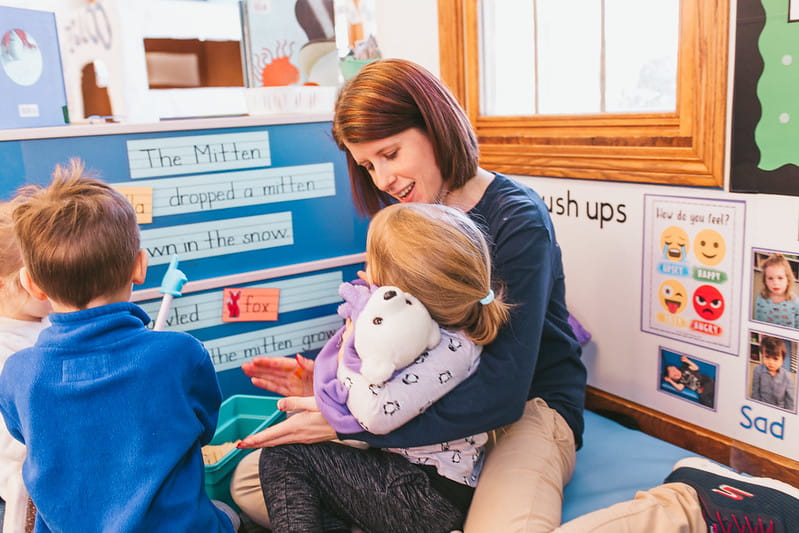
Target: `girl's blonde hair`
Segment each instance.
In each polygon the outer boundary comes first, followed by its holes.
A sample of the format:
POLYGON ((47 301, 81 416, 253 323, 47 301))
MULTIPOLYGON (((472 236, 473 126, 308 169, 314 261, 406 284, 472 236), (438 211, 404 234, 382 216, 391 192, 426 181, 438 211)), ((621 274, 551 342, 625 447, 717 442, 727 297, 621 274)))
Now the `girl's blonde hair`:
POLYGON ((19 310, 25 305, 27 294, 20 281, 19 271, 23 265, 22 253, 15 235, 12 214, 14 208, 17 204, 13 201, 0 203, 0 316, 14 317, 19 310))
POLYGON ((21 251, 14 233, 14 227, 11 214, 15 206, 15 202, 2 202, 0 205, 0 295, 5 297, 9 294, 8 289, 16 289, 23 290, 19 280, 19 271, 23 264, 21 251))
POLYGON ((792 300, 795 296, 792 289, 796 280, 791 267, 787 259, 782 254, 776 253, 770 256, 761 263, 761 269, 763 274, 761 279, 762 285, 760 295, 764 298, 769 298, 770 294, 766 281, 766 267, 781 267, 784 269, 787 281, 786 291, 784 296, 789 300, 792 300))
POLYGON ((378 285, 392 285, 412 294, 426 306, 432 318, 443 328, 463 331, 478 345, 492 342, 509 316, 509 305, 503 301, 503 289, 498 286, 492 287, 492 270, 489 247, 482 232, 464 213, 444 205, 410 203, 391 205, 379 211, 370 222, 366 248, 368 265, 372 283, 378 285), (493 287, 494 299, 486 304, 480 303, 491 293, 493 287))

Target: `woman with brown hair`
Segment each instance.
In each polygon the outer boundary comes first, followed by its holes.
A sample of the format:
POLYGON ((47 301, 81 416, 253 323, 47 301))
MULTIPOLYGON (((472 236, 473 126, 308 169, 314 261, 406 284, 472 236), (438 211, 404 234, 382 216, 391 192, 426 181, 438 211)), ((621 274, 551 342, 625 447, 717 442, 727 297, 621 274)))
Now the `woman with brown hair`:
MULTIPOLYGON (((370 63, 343 87, 336 103, 333 136, 347 157, 355 205, 368 216, 395 202, 440 203, 463 211, 488 235, 495 272, 505 285, 507 301, 514 306, 509 320, 492 343, 485 345, 478 372, 417 417, 386 436, 363 432, 338 438, 365 441, 374 447, 402 447, 448 441, 491 430, 494 448, 489 452, 466 526, 492 531, 551 530, 560 524, 563 488, 571 476, 583 429, 582 413, 586 378, 580 348, 568 320, 561 253, 546 206, 534 191, 504 176, 478 167, 478 141, 464 112, 447 88, 424 68, 407 61, 392 59, 370 63)), ((285 395, 308 396, 312 362, 304 359, 258 358, 241 366, 256 385, 285 395)), ((244 441, 247 447, 263 447, 295 442, 310 443, 338 437, 318 413, 307 411, 244 441)), ((264 523, 267 517, 255 501, 261 487, 253 473, 258 457, 246 458, 235 474, 231 492, 244 511, 264 523)))

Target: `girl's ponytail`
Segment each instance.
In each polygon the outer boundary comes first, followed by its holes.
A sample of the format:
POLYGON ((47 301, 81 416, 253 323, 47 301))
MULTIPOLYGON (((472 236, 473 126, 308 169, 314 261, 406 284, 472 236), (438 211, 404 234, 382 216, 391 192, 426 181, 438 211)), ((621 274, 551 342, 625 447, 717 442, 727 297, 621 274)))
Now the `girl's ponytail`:
POLYGON ((509 319, 510 306, 504 300, 504 291, 498 290, 488 302, 478 301, 474 307, 474 320, 463 329, 476 344, 484 345, 490 343, 495 339, 501 328, 509 319))

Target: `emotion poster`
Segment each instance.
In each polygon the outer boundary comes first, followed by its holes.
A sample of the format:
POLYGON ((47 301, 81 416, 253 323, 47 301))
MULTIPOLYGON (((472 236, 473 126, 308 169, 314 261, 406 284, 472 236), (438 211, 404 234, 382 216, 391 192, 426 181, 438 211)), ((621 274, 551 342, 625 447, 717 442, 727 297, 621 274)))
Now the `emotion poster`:
POLYGON ((645 195, 642 306, 642 330, 651 333, 730 353, 737 353, 739 320, 741 305, 741 267, 743 259, 742 245, 745 210, 745 203, 736 201, 645 195))

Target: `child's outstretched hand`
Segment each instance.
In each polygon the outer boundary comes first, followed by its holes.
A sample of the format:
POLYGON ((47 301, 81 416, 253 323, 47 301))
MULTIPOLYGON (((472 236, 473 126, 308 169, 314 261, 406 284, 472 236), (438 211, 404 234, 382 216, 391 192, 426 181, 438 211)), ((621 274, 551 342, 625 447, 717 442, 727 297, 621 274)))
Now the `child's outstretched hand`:
POLYGON ((298 354, 294 358, 282 357, 258 357, 242 364, 241 368, 255 386, 286 396, 313 396, 313 361, 298 354))

